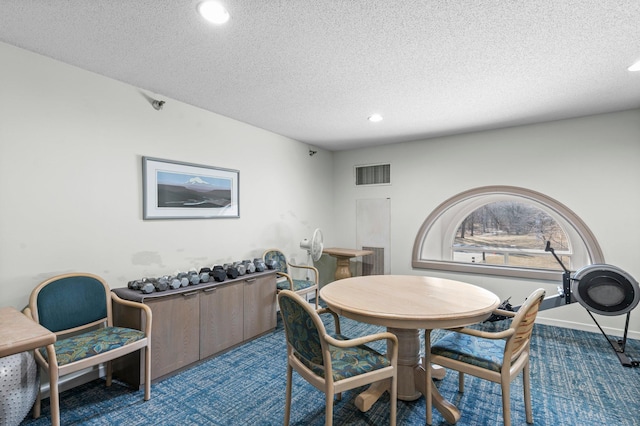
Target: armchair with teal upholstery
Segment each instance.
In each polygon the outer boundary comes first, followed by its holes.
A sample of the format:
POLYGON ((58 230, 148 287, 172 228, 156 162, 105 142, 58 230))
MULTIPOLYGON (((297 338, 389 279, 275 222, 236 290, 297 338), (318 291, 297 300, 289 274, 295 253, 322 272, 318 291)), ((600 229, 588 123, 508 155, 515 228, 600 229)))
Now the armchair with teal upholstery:
MULTIPOLYGON (((144 401, 150 399, 151 326, 152 315, 149 307, 140 303, 123 300, 110 291, 108 284, 101 278, 95 275, 84 273, 68 273, 51 278, 38 285, 31 293, 29 304, 24 313, 38 323, 56 334, 57 340, 54 344, 35 350, 34 356, 38 365, 49 375, 51 417, 53 425, 59 425, 60 421, 58 385, 59 377, 105 363, 106 371, 106 385, 111 386, 112 369, 110 361, 138 350, 143 350, 145 381, 144 401), (113 326, 112 311, 112 302, 141 309, 144 314, 144 330, 138 330, 113 326)), ((39 391, 32 415, 36 418, 40 416, 40 404, 42 396, 39 391)))
POLYGON ((315 292, 315 308, 318 309, 319 297, 318 293, 319 285, 319 272, 314 266, 298 265, 288 262, 283 252, 277 249, 269 249, 264 252, 263 257, 265 264, 274 266, 278 276, 277 283, 277 291, 286 289, 293 291, 302 296, 305 296, 311 292, 315 292), (301 273, 305 273, 305 278, 298 278, 301 273), (314 276, 309 278, 308 273, 314 276))
POLYGON ((290 419, 292 388, 292 374, 294 370, 309 383, 319 390, 325 392, 325 426, 331 426, 333 422, 333 407, 334 395, 340 400, 341 392, 384 380, 390 380, 390 422, 392 426, 396 425, 398 339, 393 333, 385 332, 349 339, 341 334, 339 318, 335 313, 326 308, 315 311, 300 295, 288 290, 283 290, 277 294, 283 320, 287 345, 287 381, 284 425, 288 426, 290 419), (319 314, 330 313, 335 320, 335 334, 328 334, 319 314), (365 344, 381 340, 387 340, 387 354, 383 355, 365 344))
MULTIPOLYGON (((533 423, 530 388, 530 344, 535 320, 545 293, 544 289, 537 289, 528 298, 516 313, 498 309, 495 314, 512 318, 508 328, 498 332, 489 332, 465 327, 453 330, 431 345, 428 332, 425 336, 426 353, 430 355, 427 361, 459 372, 459 391, 464 392, 464 373, 497 383, 501 385, 504 426, 509 426, 511 422, 510 397, 510 383, 522 371, 526 422, 533 423)), ((431 424, 431 397, 427 394, 427 424, 431 424)), ((431 369, 427 369, 427 384, 431 379, 431 369)))

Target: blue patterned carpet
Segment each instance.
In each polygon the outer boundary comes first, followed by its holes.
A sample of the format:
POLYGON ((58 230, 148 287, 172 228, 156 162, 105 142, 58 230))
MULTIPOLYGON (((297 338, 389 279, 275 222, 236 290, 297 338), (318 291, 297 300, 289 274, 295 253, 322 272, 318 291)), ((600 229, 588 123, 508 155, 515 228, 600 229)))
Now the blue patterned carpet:
MULTIPOLYGON (((61 420, 63 425, 281 425, 283 420, 285 387, 286 353, 284 333, 280 325, 276 331, 174 376, 152 384, 152 400, 143 403, 143 394, 116 382, 108 389, 101 379, 65 392, 61 396, 61 420)), ((640 425, 640 368, 624 368, 603 335, 536 324, 532 347, 532 392, 534 420, 536 425, 621 425, 640 425)), ((464 395, 457 392, 457 374, 450 373, 437 385, 443 396, 461 409, 461 418, 457 425, 502 425, 500 385, 467 376, 464 395)), ((324 425, 324 395, 294 373, 292 425, 324 425)), ((367 413, 361 413, 352 405, 359 390, 344 392, 342 401, 337 401, 334 410, 334 425, 388 425, 388 394, 384 395, 367 413)), ((398 425, 425 425, 425 399, 412 402, 398 401, 398 425)), ((519 377, 512 384, 512 424, 526 425, 521 381, 519 377)), ((374 333, 381 328, 342 319, 343 333, 352 336, 374 333)), ((43 402, 43 416, 36 421, 28 417, 21 425, 49 425, 48 399, 43 402)), ((640 359, 640 340, 627 341, 627 353, 635 359, 640 359)), ((434 410, 433 425, 447 425, 439 413, 434 410)), ((434 331, 434 339, 441 335, 434 331)))

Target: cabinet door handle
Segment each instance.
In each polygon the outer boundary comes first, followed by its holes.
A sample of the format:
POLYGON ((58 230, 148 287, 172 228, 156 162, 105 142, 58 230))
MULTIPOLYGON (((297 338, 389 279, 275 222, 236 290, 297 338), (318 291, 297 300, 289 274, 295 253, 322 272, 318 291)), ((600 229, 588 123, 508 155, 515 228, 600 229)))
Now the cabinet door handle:
POLYGON ((209 287, 211 288, 207 288, 202 291, 206 293, 215 292, 216 290, 216 288, 214 287, 209 287))
POLYGON ((187 296, 197 295, 198 293, 198 291, 192 291, 194 292, 182 293, 183 297, 189 297, 187 296))
POLYGON ((252 279, 248 279, 244 280, 248 283, 251 284, 257 280, 257 278, 250 278, 252 279))

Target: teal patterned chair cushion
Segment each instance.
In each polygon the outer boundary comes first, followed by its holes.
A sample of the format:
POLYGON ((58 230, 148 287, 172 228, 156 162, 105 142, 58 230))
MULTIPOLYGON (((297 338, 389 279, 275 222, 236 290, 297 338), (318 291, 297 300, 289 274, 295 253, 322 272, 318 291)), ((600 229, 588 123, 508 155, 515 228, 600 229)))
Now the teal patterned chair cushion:
POLYGON ((276 261, 276 270, 284 273, 288 273, 287 261, 286 258, 282 252, 276 250, 271 250, 264 254, 264 262, 272 261, 276 261))
POLYGON ((39 324, 53 332, 70 329, 90 323, 93 323, 107 317, 107 297, 104 286, 98 279, 88 276, 72 276, 53 281, 40 290, 37 299, 37 308, 39 324))
POLYGON ((342 392, 368 384, 388 380, 391 406, 389 412, 391 425, 396 426, 397 400, 397 379, 398 341, 396 336, 388 332, 362 336, 354 341, 341 335, 340 318, 336 313, 327 308, 315 309, 300 295, 290 290, 282 290, 277 295, 284 327, 287 344, 287 371, 284 425, 289 425, 292 400, 292 372, 295 371, 317 389, 325 393, 326 400, 325 409, 325 424, 332 424, 334 400, 336 396, 340 399, 342 392), (391 355, 388 359, 364 343, 386 340, 391 355), (321 319, 324 314, 332 315, 334 322, 333 327, 321 319))
MULTIPOLYGON (((57 361, 59 366, 64 365, 87 358, 118 348, 145 338, 144 332, 133 329, 118 327, 105 327, 97 330, 58 340, 54 345, 57 361)), ((46 348, 41 348, 40 351, 47 361, 48 359, 46 348)))
POLYGON ((290 288, 289 280, 282 275, 278 275, 277 287, 278 291, 283 290, 290 290, 296 292, 316 286, 316 281, 308 279, 301 279, 293 277, 290 270, 299 271, 302 266, 297 266, 295 265, 290 268, 285 256, 281 251, 273 249, 274 250, 269 250, 264 253, 263 258, 266 263, 272 262, 275 267, 275 270, 290 277, 293 281, 292 288, 290 288))
MULTIPOLYGON (((330 350, 333 375, 333 380, 338 381, 389 366, 390 362, 386 357, 373 349, 365 345, 361 345, 353 348, 339 348, 334 346, 330 346, 330 350)), ((325 369, 321 367, 308 362, 297 354, 295 354, 300 360, 318 376, 325 377, 325 369)), ((333 335, 333 337, 339 340, 350 340, 342 335, 333 335)))
POLYGON ((285 289, 295 291, 304 290, 302 289, 308 288, 315 285, 315 282, 308 280, 296 279, 292 279, 294 288, 292 289, 289 288, 289 282, 287 279, 277 282, 277 287, 279 291, 285 289))
MULTIPOLYGON (((286 323, 285 330, 287 334, 287 339, 294 348, 294 355, 308 368, 321 377, 325 377, 325 370, 319 333, 310 315, 298 304, 289 298, 281 298, 280 302, 283 319, 286 323)), ((337 381, 389 366, 390 362, 385 356, 365 345, 349 348, 341 348, 329 345, 333 374, 333 380, 337 381)), ((339 340, 349 340, 344 335, 334 335, 333 337, 339 340)))
POLYGON ((505 341, 479 338, 465 334, 452 332, 448 334, 436 342, 432 347, 431 353, 435 354, 494 371, 500 372, 505 348, 505 341))
POLYGON ((310 365, 323 366, 323 359, 319 332, 315 326, 311 317, 302 307, 289 298, 282 298, 280 302, 281 313, 284 321, 286 324, 285 331, 287 335, 287 340, 293 347, 298 357, 310 365))

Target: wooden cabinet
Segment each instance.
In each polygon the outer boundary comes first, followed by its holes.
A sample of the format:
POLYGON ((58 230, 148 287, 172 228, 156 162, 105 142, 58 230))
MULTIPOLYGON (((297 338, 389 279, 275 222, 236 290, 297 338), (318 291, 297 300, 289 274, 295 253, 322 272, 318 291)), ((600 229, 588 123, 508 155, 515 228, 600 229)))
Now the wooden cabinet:
POLYGON ((276 314, 275 301, 275 293, 271 284, 255 278, 245 280, 243 297, 244 295, 244 336, 245 340, 264 333, 275 328, 276 314))
POLYGON ((151 352, 153 356, 151 366, 151 379, 163 376, 171 372, 186 366, 199 360, 199 290, 185 293, 173 295, 163 298, 151 299, 145 302, 152 310, 152 325, 151 352))
POLYGON ((200 358, 205 358, 245 341, 243 328, 244 316, 244 283, 234 283, 226 285, 216 286, 203 290, 200 296, 200 358))
MULTIPOLYGON (((202 284, 158 293, 145 294, 126 288, 118 288, 112 290, 122 298, 147 304, 152 309, 152 347, 151 380, 163 377, 198 361, 222 352, 274 329, 276 325, 276 275, 274 270, 260 273, 248 274, 232 280, 202 284)), ((114 374, 123 381, 139 387, 143 382, 140 360, 140 352, 135 352, 114 364, 114 374)), ((114 323, 119 326, 139 328, 143 319, 136 309, 114 304, 114 323)))

